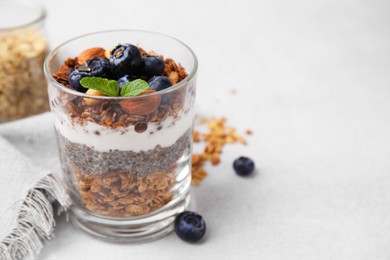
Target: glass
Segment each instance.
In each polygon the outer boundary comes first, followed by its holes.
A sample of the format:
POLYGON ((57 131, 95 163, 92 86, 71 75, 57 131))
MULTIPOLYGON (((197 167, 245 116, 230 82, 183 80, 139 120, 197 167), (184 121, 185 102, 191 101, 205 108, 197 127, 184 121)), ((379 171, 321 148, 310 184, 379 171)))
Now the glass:
POLYGON ((172 231, 175 215, 187 209, 190 199, 189 193, 191 180, 191 163, 193 112, 197 66, 197 60, 191 49, 181 42, 166 35, 150 32, 130 30, 100 32, 86 35, 71 40, 59 46, 48 55, 44 68, 47 79, 50 104, 54 117, 54 121, 63 173, 64 182, 72 201, 70 216, 73 224, 82 230, 95 237, 116 242, 131 242, 158 238, 172 231), (124 97, 93 96, 73 90, 57 82, 52 75, 58 71, 67 58, 76 56, 87 49, 98 46, 107 50, 119 43, 131 43, 144 49, 172 59, 183 66, 188 74, 183 80, 168 89, 140 96, 124 97))
POLYGON ((48 52, 48 46, 44 31, 45 10, 40 6, 30 1, 8 0, 0 2, 0 122, 13 120, 43 112, 49 110, 49 106, 46 88, 46 84, 42 66, 45 58, 48 52))

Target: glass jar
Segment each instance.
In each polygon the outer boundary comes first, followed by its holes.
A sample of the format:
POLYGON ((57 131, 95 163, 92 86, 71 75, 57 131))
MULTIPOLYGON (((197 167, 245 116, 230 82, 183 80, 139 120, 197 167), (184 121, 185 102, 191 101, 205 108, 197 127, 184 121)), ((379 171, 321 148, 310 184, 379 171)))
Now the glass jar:
MULTIPOLYGON (((63 173, 63 179, 72 202, 70 214, 72 224, 95 237, 117 242, 132 242, 158 238, 172 231, 174 216, 188 208, 190 198, 192 133, 197 65, 197 60, 192 50, 178 40, 158 33, 130 30, 120 30, 89 34, 71 40, 54 49, 48 56, 45 62, 45 72, 48 82, 50 105, 54 115, 54 121, 63 173), (74 90, 68 85, 66 79, 75 63, 80 62, 85 55, 100 49, 104 54, 118 43, 131 43, 153 53, 164 56, 166 63, 165 72, 174 78, 182 76, 175 85, 164 90, 137 96, 124 97, 96 96, 74 90), (174 72, 166 70, 183 66, 186 70, 185 74, 174 72)), ((85 66, 81 64, 75 66, 85 66)))
POLYGON ((45 78, 43 71, 43 63, 48 51, 48 46, 44 31, 45 10, 40 6, 31 1, 11 0, 1 0, 0 3, 0 122, 13 120, 40 113, 49 109, 45 78))

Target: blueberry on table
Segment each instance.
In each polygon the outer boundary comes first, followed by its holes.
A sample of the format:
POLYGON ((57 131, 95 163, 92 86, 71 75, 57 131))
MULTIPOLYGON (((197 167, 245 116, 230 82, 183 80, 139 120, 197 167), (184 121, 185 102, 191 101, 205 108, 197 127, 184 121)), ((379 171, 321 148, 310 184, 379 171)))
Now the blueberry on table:
POLYGON ((233 167, 236 173, 241 176, 246 176, 252 173, 255 167, 254 162, 252 159, 242 156, 241 156, 233 162, 233 167))
POLYGON ((160 91, 167 88, 171 87, 172 85, 171 81, 166 77, 164 76, 154 76, 148 81, 149 87, 149 89, 157 91, 160 91))
POLYGON ((143 59, 143 65, 142 67, 141 74, 148 77, 157 76, 161 75, 164 71, 165 67, 165 63, 164 60, 156 56, 145 56, 143 59))
POLYGON ((202 239, 206 231, 206 224, 202 216, 194 212, 188 211, 184 211, 176 216, 174 224, 175 233, 184 241, 193 243, 198 241, 202 239))
POLYGON ((125 75, 133 75, 137 73, 141 69, 142 63, 142 56, 138 48, 131 44, 120 44, 114 48, 111 52, 110 59, 110 68, 113 74, 114 74, 118 77, 121 77, 125 75))

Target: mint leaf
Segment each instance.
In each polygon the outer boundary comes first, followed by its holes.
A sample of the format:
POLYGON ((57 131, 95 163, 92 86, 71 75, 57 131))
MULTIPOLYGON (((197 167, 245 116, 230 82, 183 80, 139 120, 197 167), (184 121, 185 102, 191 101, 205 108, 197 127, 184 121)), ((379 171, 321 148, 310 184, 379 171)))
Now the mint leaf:
POLYGON ((132 81, 124 84, 120 93, 121 96, 137 96, 141 93, 149 89, 149 86, 147 82, 141 79, 137 79, 132 81))
POLYGON ((108 80, 108 87, 113 90, 113 94, 114 92, 116 97, 117 96, 119 95, 119 89, 118 82, 115 80, 108 80))
POLYGON ((119 91, 119 87, 117 82, 114 80, 109 80, 104 78, 96 77, 85 77, 80 80, 80 83, 83 87, 100 91, 102 93, 108 96, 118 96, 119 91))

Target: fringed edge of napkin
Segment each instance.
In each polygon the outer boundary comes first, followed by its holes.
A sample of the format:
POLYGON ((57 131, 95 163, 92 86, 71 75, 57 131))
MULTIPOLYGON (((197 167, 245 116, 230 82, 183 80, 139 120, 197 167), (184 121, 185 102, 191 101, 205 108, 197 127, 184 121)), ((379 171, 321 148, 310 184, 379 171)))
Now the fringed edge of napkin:
POLYGON ((53 231, 55 224, 55 215, 52 204, 54 201, 58 201, 60 205, 57 215, 58 214, 69 206, 69 200, 61 184, 54 175, 49 174, 41 180, 29 191, 19 212, 17 225, 9 235, 2 241, 0 241, 0 251, 2 251, 1 260, 32 259, 39 253, 43 246, 43 243, 53 237, 53 231))

